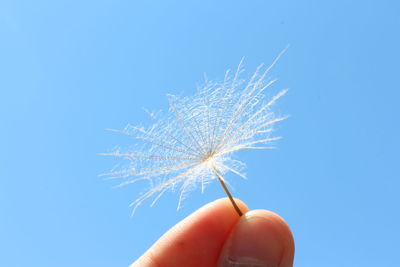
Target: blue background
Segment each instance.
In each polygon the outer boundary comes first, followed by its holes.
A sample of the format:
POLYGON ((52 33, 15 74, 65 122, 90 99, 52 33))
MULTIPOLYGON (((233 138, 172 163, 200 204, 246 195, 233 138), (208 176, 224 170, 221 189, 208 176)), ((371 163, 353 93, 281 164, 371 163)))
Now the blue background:
POLYGON ((165 93, 192 95, 206 72, 211 79, 222 79, 226 69, 236 67, 242 57, 246 56, 245 67, 250 74, 259 63, 270 64, 275 56, 289 43, 290 48, 270 75, 279 79, 273 90, 289 88, 289 93, 274 107, 278 112, 292 117, 278 125, 277 134, 285 137, 278 142, 278 150, 243 153, 241 158, 247 162, 247 182, 231 174, 228 178, 234 187, 233 194, 253 208, 271 209, 284 217, 292 228, 296 243, 295 266, 319 267, 400 266, 399 162, 399 116, 400 6, 397 1, 151 1, 33 1, 3 0, 0 4, 0 252, 0 266, 126 266, 137 258, 170 227, 201 206, 225 195, 217 182, 211 184, 203 195, 199 190, 191 194, 180 211, 176 211, 178 194, 167 194, 151 209, 147 201, 131 219, 128 206, 146 187, 145 182, 113 190, 115 183, 103 180, 97 175, 109 170, 117 161, 97 154, 110 151, 116 145, 128 145, 130 140, 125 136, 105 131, 105 128, 121 129, 128 123, 137 124, 149 122, 143 108, 154 110, 167 108, 165 93))

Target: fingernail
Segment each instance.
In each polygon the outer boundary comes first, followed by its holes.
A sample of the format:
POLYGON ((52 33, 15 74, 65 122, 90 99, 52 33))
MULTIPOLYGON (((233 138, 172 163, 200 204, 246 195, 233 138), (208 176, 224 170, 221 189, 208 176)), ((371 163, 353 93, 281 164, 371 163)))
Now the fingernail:
POLYGON ((266 218, 258 216, 251 216, 251 212, 242 217, 232 232, 222 253, 220 259, 218 266, 223 267, 278 267, 280 263, 284 248, 284 245, 278 231, 272 222, 266 218))

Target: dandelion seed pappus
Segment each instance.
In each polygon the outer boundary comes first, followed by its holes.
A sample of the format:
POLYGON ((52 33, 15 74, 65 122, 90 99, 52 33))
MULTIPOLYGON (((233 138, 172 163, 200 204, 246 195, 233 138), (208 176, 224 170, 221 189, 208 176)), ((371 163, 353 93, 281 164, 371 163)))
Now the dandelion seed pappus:
POLYGON ((118 150, 103 155, 124 158, 129 162, 128 166, 119 170, 103 174, 108 179, 121 179, 120 187, 146 179, 153 185, 151 189, 139 197, 130 205, 134 210, 147 199, 152 198, 151 207, 167 191, 179 188, 178 210, 189 192, 200 186, 204 192, 205 186, 214 180, 218 180, 231 201, 237 213, 243 215, 231 195, 226 185, 225 174, 230 172, 240 177, 245 178, 243 173, 244 163, 231 157, 240 150, 273 149, 272 143, 281 137, 272 136, 274 124, 283 120, 287 116, 277 116, 271 109, 272 105, 288 91, 280 91, 271 97, 266 97, 265 93, 276 81, 267 77, 269 73, 284 51, 282 51, 269 67, 264 68, 261 64, 248 79, 243 78, 243 59, 234 72, 228 70, 221 82, 206 81, 192 97, 180 97, 168 95, 169 110, 164 114, 152 114, 155 122, 147 128, 130 125, 121 130, 110 130, 131 137, 140 147, 122 152, 118 150))

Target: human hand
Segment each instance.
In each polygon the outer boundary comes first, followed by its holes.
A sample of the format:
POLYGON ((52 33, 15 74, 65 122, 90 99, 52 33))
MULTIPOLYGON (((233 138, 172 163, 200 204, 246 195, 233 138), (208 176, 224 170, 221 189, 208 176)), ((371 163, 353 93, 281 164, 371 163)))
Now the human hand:
POLYGON ((217 266, 222 267, 289 267, 293 266, 294 248, 294 242, 290 229, 281 217, 272 212, 264 210, 257 210, 249 211, 245 204, 239 200, 235 200, 244 214, 240 218, 232 207, 227 197, 215 201, 204 206, 177 224, 161 237, 153 246, 131 265, 131 267, 209 267, 217 266))

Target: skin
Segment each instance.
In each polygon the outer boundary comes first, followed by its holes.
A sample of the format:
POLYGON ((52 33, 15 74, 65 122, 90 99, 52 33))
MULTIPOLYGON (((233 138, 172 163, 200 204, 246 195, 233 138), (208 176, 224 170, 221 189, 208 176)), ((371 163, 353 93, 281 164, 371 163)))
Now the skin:
POLYGON ((280 216, 272 212, 264 210, 254 210, 250 211, 242 201, 234 199, 245 215, 239 217, 226 197, 207 204, 180 222, 163 235, 157 242, 136 261, 130 267, 205 267, 209 266, 226 267, 230 266, 241 267, 293 267, 294 247, 294 241, 289 227, 280 216))

